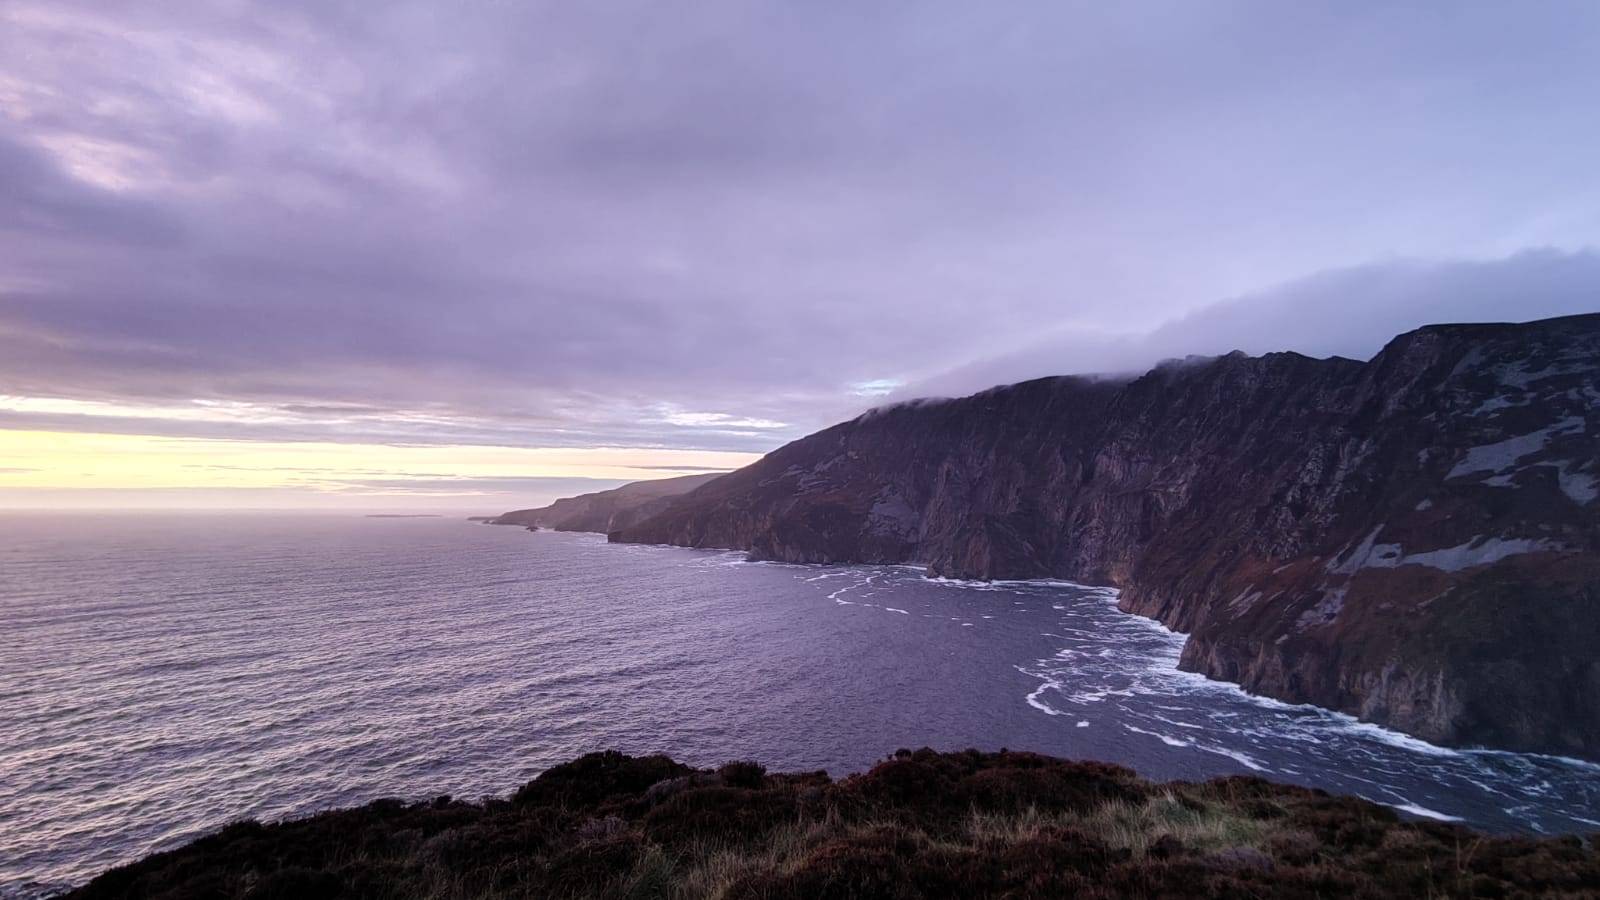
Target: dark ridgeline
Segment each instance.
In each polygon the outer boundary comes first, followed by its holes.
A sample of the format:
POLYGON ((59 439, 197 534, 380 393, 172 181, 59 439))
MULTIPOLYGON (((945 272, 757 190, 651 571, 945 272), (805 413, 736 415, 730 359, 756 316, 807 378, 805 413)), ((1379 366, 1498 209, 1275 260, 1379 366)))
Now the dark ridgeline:
POLYGON ((809 436, 674 500, 645 520, 611 529, 610 540, 748 550, 755 558, 801 562, 925 563, 934 575, 986 579, 1055 577, 1121 586, 1121 607, 1189 633, 1182 666, 1274 697, 1337 709, 1435 741, 1600 757, 1600 314, 1520 324, 1433 325, 1397 337, 1369 363, 1280 353, 1170 362, 1134 379, 1048 378, 990 390, 962 399, 918 402, 877 410, 809 436))
POLYGON ((708 473, 630 483, 617 488, 560 499, 545 507, 519 510, 484 519, 488 524, 521 526, 534 530, 541 528, 563 531, 606 533, 629 526, 665 509, 671 499, 699 487, 720 476, 721 472, 708 473))
POLYGON ((507 800, 468 804, 445 798, 413 805, 391 800, 279 824, 237 823, 175 851, 111 870, 68 896, 81 900, 133 897, 250 897, 328 900, 350 897, 861 898, 982 897, 1266 897, 1593 896, 1600 891, 1600 851, 1579 837, 1533 839, 1483 836, 1456 825, 1401 821, 1394 811, 1365 801, 1241 776, 1194 783, 1154 784, 1119 766, 1057 760, 1026 753, 939 753, 900 751, 867 774, 833 782, 823 773, 772 775, 753 762, 733 762, 715 771, 695 771, 668 758, 596 753, 548 770, 507 800))

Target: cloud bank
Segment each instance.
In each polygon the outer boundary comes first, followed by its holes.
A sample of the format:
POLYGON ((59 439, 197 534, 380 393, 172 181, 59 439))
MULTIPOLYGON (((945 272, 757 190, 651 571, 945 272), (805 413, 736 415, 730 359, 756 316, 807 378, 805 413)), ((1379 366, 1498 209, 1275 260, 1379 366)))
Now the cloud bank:
POLYGON ((1395 261, 1326 271, 1264 291, 1207 306, 1141 334, 1096 334, 1068 329, 1008 353, 962 365, 895 391, 894 398, 963 395, 990 386, 1057 374, 1125 374, 1145 371, 1159 361, 1191 355, 1221 355, 1238 349, 1253 354, 1288 350, 1316 357, 1371 358, 1391 337, 1427 324, 1517 321, 1600 312, 1600 252, 1528 251, 1503 260, 1476 262, 1395 261))
POLYGON ((1243 349, 1367 355, 1394 332, 1435 320, 1521 318, 1594 309, 1600 221, 1600 120, 1586 115, 1600 71, 1600 8, 1592 4, 1021 4, 1000 9, 950 0, 907 7, 707 1, 693 5, 277 2, 124 4, 15 0, 0 8, 0 428, 382 443, 765 450, 894 395, 968 390, 1035 374, 1132 368, 1165 356, 1243 349))

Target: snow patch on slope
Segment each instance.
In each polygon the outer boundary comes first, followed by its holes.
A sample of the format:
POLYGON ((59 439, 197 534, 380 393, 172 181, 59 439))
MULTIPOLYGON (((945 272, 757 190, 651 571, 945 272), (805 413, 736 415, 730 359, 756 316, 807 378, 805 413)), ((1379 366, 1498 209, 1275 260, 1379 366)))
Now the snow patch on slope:
POLYGON ((1594 475, 1576 471, 1577 463, 1568 461, 1562 464, 1558 471, 1558 481, 1560 488, 1570 499, 1581 505, 1586 505, 1600 495, 1600 485, 1594 475))
POLYGON ((1567 417, 1540 430, 1494 443, 1468 449, 1463 459, 1454 466, 1446 477, 1453 478, 1484 471, 1495 473, 1514 465, 1522 458, 1542 450, 1551 437, 1583 431, 1585 426, 1584 418, 1573 416, 1567 417))
POLYGON ((1329 564, 1326 568, 1329 574, 1351 576, 1362 570, 1396 568, 1409 565, 1418 565, 1453 573, 1475 567, 1494 563, 1512 556, 1537 552, 1559 552, 1567 549, 1561 543, 1541 538, 1514 538, 1477 536, 1460 545, 1407 554, 1399 543, 1377 543, 1375 539, 1381 528, 1380 524, 1338 564, 1329 564))

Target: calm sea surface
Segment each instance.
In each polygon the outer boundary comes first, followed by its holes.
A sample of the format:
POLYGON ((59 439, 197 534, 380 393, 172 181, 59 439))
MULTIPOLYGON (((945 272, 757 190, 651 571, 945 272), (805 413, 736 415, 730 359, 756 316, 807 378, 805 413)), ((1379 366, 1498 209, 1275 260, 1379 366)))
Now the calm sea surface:
POLYGON ((859 771, 900 747, 1023 749, 1123 763, 1160 780, 1247 772, 1364 796, 1419 815, 1456 818, 1493 830, 1564 832, 1600 829, 1600 767, 1546 757, 1444 750, 1333 714, 1249 697, 1231 687, 1175 671, 1181 637, 1115 609, 1112 592, 1058 583, 967 584, 936 581, 905 567, 807 567, 745 563, 735 554, 605 544, 603 538, 474 525, 458 520, 299 516, 111 515, 0 515, 0 896, 27 896, 82 882, 104 868, 179 844, 235 818, 279 819, 383 797, 506 794, 548 766, 591 750, 661 751, 700 766, 749 757, 781 770, 859 771))

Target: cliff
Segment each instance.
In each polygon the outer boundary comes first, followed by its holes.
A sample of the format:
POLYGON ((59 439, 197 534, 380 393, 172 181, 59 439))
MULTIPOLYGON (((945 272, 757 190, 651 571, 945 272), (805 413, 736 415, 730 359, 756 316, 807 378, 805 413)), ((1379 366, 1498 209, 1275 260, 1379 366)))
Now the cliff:
POLYGON ((804 562, 922 563, 937 575, 970 578, 1055 577, 1120 586, 1123 608, 1190 634, 1181 665, 1280 699, 1338 709, 1436 741, 1600 758, 1600 393, 1600 314, 1518 324, 1429 326, 1396 338, 1368 363, 1282 353, 1171 362, 1135 379, 1050 378, 994 389, 962 399, 918 402, 873 411, 784 447, 611 534, 611 540, 747 550, 756 558, 804 562))
POLYGON ((560 499, 545 507, 512 511, 487 520, 488 524, 549 528, 555 530, 606 533, 632 525, 664 509, 671 499, 700 487, 720 477, 723 473, 709 473, 635 482, 613 489, 560 499))
POLYGON ((466 804, 447 797, 416 805, 389 800, 278 824, 236 823, 184 847, 109 871, 68 896, 76 898, 292 898, 302 900, 365 897, 757 898, 1318 897, 1594 896, 1600 889, 1600 847, 1576 837, 1535 839, 1484 836, 1451 824, 1402 821, 1387 807, 1249 778, 1155 785, 1120 767, 1007 752, 942 754, 900 751, 865 775, 834 781, 823 773, 772 775, 755 763, 732 763, 714 771, 694 770, 666 758, 597 753, 549 770, 508 799, 466 804))

